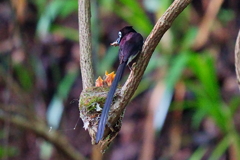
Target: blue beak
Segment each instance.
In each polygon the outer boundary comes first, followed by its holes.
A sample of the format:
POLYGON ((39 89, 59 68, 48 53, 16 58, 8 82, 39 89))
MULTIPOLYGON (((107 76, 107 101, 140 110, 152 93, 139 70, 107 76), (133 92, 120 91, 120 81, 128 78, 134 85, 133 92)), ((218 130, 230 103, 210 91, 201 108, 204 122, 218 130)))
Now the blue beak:
POLYGON ((119 37, 116 41, 110 44, 112 46, 119 46, 121 38, 119 37))

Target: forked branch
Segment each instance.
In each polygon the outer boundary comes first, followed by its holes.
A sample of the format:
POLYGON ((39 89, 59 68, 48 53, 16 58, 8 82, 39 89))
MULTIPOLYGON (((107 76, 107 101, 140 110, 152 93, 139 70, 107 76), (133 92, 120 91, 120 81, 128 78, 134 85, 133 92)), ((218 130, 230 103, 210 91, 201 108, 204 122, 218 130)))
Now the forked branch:
MULTIPOLYGON (((165 32, 169 29, 173 22, 180 13, 187 7, 191 0, 175 0, 172 4, 163 15, 157 22, 152 31, 145 41, 142 51, 136 64, 130 74, 125 84, 120 91, 116 93, 116 97, 114 101, 109 114, 108 121, 109 127, 106 127, 104 137, 108 138, 103 139, 100 143, 102 150, 105 150, 108 145, 114 138, 117 134, 121 126, 121 119, 123 115, 124 110, 138 86, 140 82, 144 72, 155 49, 165 32)), ((95 143, 95 135, 97 130, 98 118, 100 114, 97 110, 97 106, 104 104, 104 96, 106 99, 107 91, 103 89, 99 89, 96 87, 91 87, 82 91, 80 98, 79 106, 80 112, 80 116, 82 119, 92 138, 92 142, 95 143), (96 105, 95 111, 93 111, 93 105, 96 105), (91 108, 91 110, 88 109, 91 108)), ((88 69, 80 68, 82 69, 86 70, 88 69)))

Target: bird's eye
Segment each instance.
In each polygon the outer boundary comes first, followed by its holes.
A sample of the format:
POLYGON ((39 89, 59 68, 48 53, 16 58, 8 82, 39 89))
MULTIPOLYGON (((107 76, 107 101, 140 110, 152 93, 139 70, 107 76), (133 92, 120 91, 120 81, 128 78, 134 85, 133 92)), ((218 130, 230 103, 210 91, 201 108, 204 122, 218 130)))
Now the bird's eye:
POLYGON ((118 32, 119 37, 123 36, 122 35, 122 33, 120 32, 118 32))

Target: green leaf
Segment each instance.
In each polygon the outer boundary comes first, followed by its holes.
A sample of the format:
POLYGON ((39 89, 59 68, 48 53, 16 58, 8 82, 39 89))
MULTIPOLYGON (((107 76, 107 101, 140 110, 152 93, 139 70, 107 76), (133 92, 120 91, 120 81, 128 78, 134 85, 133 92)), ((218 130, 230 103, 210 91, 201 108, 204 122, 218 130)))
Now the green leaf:
POLYGON ((219 94, 220 92, 217 79, 216 72, 214 64, 215 64, 213 58, 207 54, 198 55, 197 52, 196 54, 192 54, 191 60, 190 61, 189 66, 192 70, 200 82, 203 88, 202 88, 211 100, 219 102, 220 100, 221 99, 219 94))
POLYGON ((220 158, 226 151, 229 146, 229 136, 225 136, 222 140, 213 151, 210 157, 209 156, 209 160, 215 160, 220 159, 220 158))
POLYGON ((186 50, 192 47, 192 46, 194 42, 193 40, 194 40, 197 34, 197 28, 195 27, 191 27, 191 28, 186 31, 188 32, 185 32, 185 34, 182 39, 184 39, 180 42, 182 42, 181 45, 181 50, 186 50))
MULTIPOLYGON (((79 11, 78 10, 78 1, 74 0, 71 0, 67 1, 63 1, 64 3, 64 7, 61 8, 59 12, 59 16, 61 16, 61 18, 65 18, 71 14, 71 13, 79 11)), ((61 3, 60 5, 62 5, 61 3)))
POLYGON ((16 156, 18 153, 18 149, 16 147, 6 146, 0 146, 0 158, 4 158, 8 157, 8 158, 16 156))
POLYGON ((73 84, 79 74, 78 70, 73 70, 75 71, 69 71, 65 76, 61 82, 58 87, 57 94, 59 96, 63 99, 66 99, 73 84))
POLYGON ((118 3, 114 3, 113 12, 115 12, 118 16, 122 18, 131 25, 134 26, 135 29, 143 34, 143 36, 144 36, 148 35, 153 27, 153 26, 143 9, 142 9, 137 1, 121 0, 120 1, 121 5, 116 4, 118 3))
POLYGON ((70 27, 65 27, 61 25, 52 25, 51 30, 52 33, 55 34, 60 35, 65 38, 77 42, 79 41, 79 33, 77 29, 69 28, 70 27))
POLYGON ((97 69, 97 73, 100 75, 104 74, 106 70, 107 71, 110 73, 112 69, 112 67, 115 61, 117 60, 118 56, 118 47, 109 47, 104 57, 105 58, 102 58, 99 62, 99 67, 97 69))
POLYGON ((179 53, 174 59, 170 65, 171 66, 169 70, 167 75, 166 76, 166 84, 169 89, 172 89, 175 85, 179 79, 182 74, 182 73, 186 66, 190 57, 191 56, 187 53, 181 52, 183 53, 179 53))
POLYGON ((54 1, 50 1, 50 3, 45 7, 45 11, 42 12, 39 20, 37 26, 37 31, 38 35, 42 37, 46 36, 49 31, 52 21, 58 16, 60 12, 64 7, 66 5, 66 1, 56 0, 52 0, 54 1))
POLYGON ((64 109, 64 105, 63 101, 67 98, 71 88, 74 82, 79 74, 78 70, 74 69, 76 70, 68 71, 68 72, 62 80, 59 85, 57 91, 54 95, 48 107, 47 114, 47 120, 49 125, 55 129, 58 128, 62 115, 64 109))
POLYGON ((33 86, 33 78, 28 68, 27 69, 24 65, 20 64, 16 64, 14 67, 14 69, 17 75, 17 79, 18 79, 22 87, 26 90, 30 90, 33 86))
POLYGON ((207 152, 207 148, 205 147, 199 147, 191 156, 188 160, 201 160, 206 152, 207 152))

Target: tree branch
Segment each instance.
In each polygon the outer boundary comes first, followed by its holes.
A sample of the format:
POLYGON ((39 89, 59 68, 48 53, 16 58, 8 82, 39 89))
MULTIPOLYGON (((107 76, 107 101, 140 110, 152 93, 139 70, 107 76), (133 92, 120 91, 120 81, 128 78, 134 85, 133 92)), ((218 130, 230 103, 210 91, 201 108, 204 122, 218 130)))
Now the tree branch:
POLYGON ((180 13, 190 4, 191 0, 175 0, 172 4, 167 10, 160 18, 155 25, 153 29, 147 38, 145 42, 143 47, 142 52, 139 57, 137 63, 133 68, 126 82, 122 88, 120 97, 118 102, 116 103, 112 106, 112 110, 118 110, 114 112, 119 112, 119 116, 110 116, 109 121, 110 124, 113 124, 117 122, 119 117, 124 110, 126 106, 130 100, 138 86, 140 82, 146 68, 153 53, 153 52, 160 41, 165 32, 170 28, 173 22, 180 13))
POLYGON ((192 0, 175 0, 172 4, 156 23, 153 29, 150 34, 147 38, 144 44, 143 48, 136 65, 128 78, 122 89, 122 92, 121 97, 124 97, 120 100, 121 102, 121 108, 125 109, 125 106, 129 101, 137 88, 140 82, 146 68, 153 53, 153 52, 160 41, 165 32, 169 29, 173 22, 176 18, 187 6, 191 1, 192 0))
POLYGON ((21 116, 15 115, 11 116, 11 115, 7 113, 1 116, 0 117, 0 121, 8 121, 14 125, 23 129, 31 131, 38 136, 39 136, 50 142, 52 144, 62 153, 67 157, 65 158, 76 160, 84 160, 85 158, 77 151, 76 151, 64 136, 60 134, 56 131, 52 130, 53 131, 49 132, 49 128, 47 128, 47 125, 41 121, 33 120, 30 121, 26 119, 21 116))
POLYGON ((237 80, 239 88, 240 90, 240 29, 236 40, 235 51, 235 66, 237 78, 237 80))
POLYGON ((80 55, 80 62, 83 86, 83 89, 85 89, 93 86, 94 82, 93 79, 94 75, 93 77, 92 57, 92 54, 91 56, 92 51, 91 40, 91 30, 90 19, 91 15, 90 10, 90 1, 88 0, 79 0, 78 3, 79 13, 78 11, 79 25, 79 35, 80 55))
MULTIPOLYGON (((122 89, 115 93, 114 101, 109 113, 108 120, 108 125, 105 129, 104 138, 100 143, 101 149, 104 152, 107 147, 116 136, 121 127, 122 119, 126 106, 137 88, 140 82, 144 72, 154 51, 160 40, 164 34, 170 27, 175 19, 187 6, 192 0, 175 0, 172 4, 163 15, 157 22, 149 36, 147 38, 145 42, 141 53, 136 64, 134 65, 132 70, 127 80, 122 89)), ((82 91, 79 103, 80 116, 84 123, 85 128, 88 129, 89 133, 92 138, 92 143, 95 144, 95 136, 97 131, 97 127, 99 119, 100 113, 97 108, 105 103, 104 102, 107 95, 107 90, 103 88, 99 87, 93 87, 82 91), (95 109, 92 108, 95 107, 95 109)))

